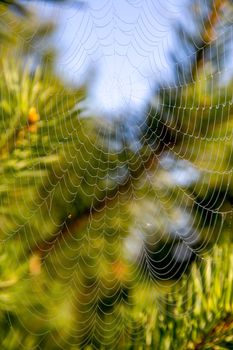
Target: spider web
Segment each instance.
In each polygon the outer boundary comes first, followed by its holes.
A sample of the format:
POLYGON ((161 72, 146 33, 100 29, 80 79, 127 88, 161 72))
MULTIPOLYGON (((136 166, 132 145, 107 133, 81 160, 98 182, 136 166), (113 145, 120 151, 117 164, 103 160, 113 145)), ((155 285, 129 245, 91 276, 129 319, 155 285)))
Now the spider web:
MULTIPOLYGON (((45 196, 38 191, 32 210, 31 201, 24 203, 27 208, 23 223, 17 224, 10 237, 19 233, 25 238, 29 251, 33 245, 41 250, 43 258, 38 264, 38 250, 32 257, 31 263, 34 267, 41 263, 41 268, 49 278, 49 287, 61 280, 62 289, 52 298, 59 306, 59 310, 48 315, 46 321, 59 324, 59 319, 70 318, 70 324, 57 341, 59 346, 61 340, 70 347, 80 344, 80 340, 99 348, 97 340, 102 338, 102 345, 108 348, 119 348, 122 337, 127 336, 127 325, 129 321, 126 311, 115 311, 120 302, 130 308, 133 303, 128 296, 133 293, 135 286, 145 290, 150 288, 156 309, 163 305, 163 294, 158 292, 166 280, 177 285, 184 271, 188 271, 191 260, 205 261, 205 254, 211 250, 213 240, 218 241, 226 219, 231 222, 232 208, 221 208, 230 187, 232 170, 226 154, 232 139, 230 120, 232 97, 227 87, 222 87, 231 69, 228 63, 227 49, 218 49, 232 35, 231 16, 223 7, 214 39, 202 61, 209 62, 209 70, 201 76, 191 77, 188 82, 182 78, 189 69, 198 51, 197 38, 194 34, 200 30, 190 9, 190 2, 160 1, 106 1, 89 1, 86 8, 79 8, 75 1, 70 1, 69 6, 39 4, 41 17, 58 17, 62 23, 54 38, 60 49, 57 68, 59 74, 73 85, 84 81, 92 75, 92 68, 99 67, 93 74, 93 82, 79 122, 71 116, 66 117, 68 111, 66 96, 62 98, 62 106, 55 106, 53 115, 47 115, 52 121, 61 116, 60 129, 67 127, 68 134, 57 128, 55 138, 64 150, 60 165, 52 167, 53 176, 49 180, 49 184, 41 182, 45 189, 45 196), (177 24, 186 26, 193 40, 190 45, 186 40, 183 47, 175 30, 177 24), (165 144, 164 129, 169 129, 179 140, 179 146, 172 142, 165 144), (204 197, 203 192, 216 194, 219 185, 224 195, 215 201, 204 197), (92 112, 98 116, 94 130, 88 123, 88 117, 92 112), (147 123, 150 115, 157 119, 157 128, 147 123), (216 68, 210 64, 212 55, 217 55, 216 68), (142 130, 151 131, 146 141, 142 130), (34 233, 40 231, 41 245, 34 233), (57 232, 50 241, 49 232, 57 232), (175 73, 181 71, 178 81, 175 73), (200 123, 200 114, 205 123, 200 123), (70 142, 66 148, 66 137, 70 142), (58 213, 59 209, 63 214, 63 218, 58 213)), ((56 147, 51 143, 49 149, 44 150, 46 154, 56 154, 56 147)), ((45 316, 35 308, 29 310, 40 318, 45 316)), ((46 300, 52 299, 49 288, 44 291, 46 300)), ((50 129, 45 127, 45 131, 49 136, 50 129)), ((82 105, 77 104, 76 109, 82 109, 82 105)), ((38 166, 45 169, 38 159, 38 166)))

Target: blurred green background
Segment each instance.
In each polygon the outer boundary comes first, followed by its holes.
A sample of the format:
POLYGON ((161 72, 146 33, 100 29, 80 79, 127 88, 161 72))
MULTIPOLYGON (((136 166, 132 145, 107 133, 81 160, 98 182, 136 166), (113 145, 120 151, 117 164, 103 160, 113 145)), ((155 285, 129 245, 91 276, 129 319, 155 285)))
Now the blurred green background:
MULTIPOLYGON (((229 65, 232 52, 232 1, 192 1, 187 7, 193 26, 181 22, 173 27, 177 43, 186 60, 180 60, 170 51, 172 75, 164 81, 155 80, 150 97, 145 102, 138 118, 132 118, 131 108, 121 110, 118 116, 114 116, 106 109, 95 111, 93 90, 96 86, 90 74, 79 84, 72 84, 57 69, 57 53, 51 39, 57 29, 54 22, 41 16, 41 12, 28 1, 0 1, 0 92, 0 223, 0 339, 1 349, 61 349, 68 350, 89 349, 233 349, 233 276, 232 221, 233 185, 232 172, 232 81, 229 65)), ((55 6, 78 6, 77 11, 85 11, 85 3, 57 1, 55 6)))

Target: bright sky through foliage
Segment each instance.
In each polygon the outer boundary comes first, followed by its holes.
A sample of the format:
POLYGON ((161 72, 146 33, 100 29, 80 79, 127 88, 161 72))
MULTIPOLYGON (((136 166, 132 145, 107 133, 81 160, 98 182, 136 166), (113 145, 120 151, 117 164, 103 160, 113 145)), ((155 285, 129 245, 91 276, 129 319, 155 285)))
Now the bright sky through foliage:
POLYGON ((145 1, 139 0, 135 1, 119 0, 112 1, 102 0, 89 0, 85 6, 77 6, 73 0, 66 5, 36 2, 43 16, 47 16, 57 23, 58 27, 54 37, 54 43, 59 52, 58 69, 62 76, 75 83, 86 79, 88 72, 91 84, 91 98, 93 110, 114 115, 130 110, 134 111, 141 110, 147 103, 152 91, 155 87, 155 81, 162 82, 172 77, 174 65, 170 58, 170 53, 177 49, 175 45, 174 24, 187 18, 187 0, 178 1, 159 1, 149 0, 145 1))

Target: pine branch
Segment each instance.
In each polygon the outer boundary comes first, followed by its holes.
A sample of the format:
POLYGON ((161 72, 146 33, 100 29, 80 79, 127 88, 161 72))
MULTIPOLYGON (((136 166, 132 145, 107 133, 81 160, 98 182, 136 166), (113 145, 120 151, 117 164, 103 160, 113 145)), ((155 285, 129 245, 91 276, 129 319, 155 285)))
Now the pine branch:
POLYGON ((138 318, 134 318, 134 322, 130 326, 137 325, 137 328, 131 329, 130 334, 137 334, 136 338, 131 340, 131 345, 130 349, 135 349, 146 344, 150 349, 167 350, 184 350, 231 349, 233 345, 233 281, 232 264, 233 258, 232 245, 224 245, 221 247, 216 246, 206 257, 200 264, 195 263, 192 268, 190 275, 182 277, 181 282, 173 285, 167 294, 167 296, 161 295, 156 299, 151 297, 151 288, 140 294, 136 303, 138 318), (157 304, 160 310, 155 310, 157 304), (143 317, 139 318, 142 313, 143 317))
POLYGON ((229 312, 224 318, 219 320, 217 324, 206 334, 204 335, 202 340, 194 344, 194 350, 200 350, 206 347, 213 348, 216 346, 226 343, 226 345, 231 343, 233 347, 233 314, 229 312))
POLYGON ((192 77, 196 77, 197 75, 202 74, 203 68, 204 70, 205 62, 204 62, 206 51, 208 50, 210 46, 216 38, 216 27, 220 19, 220 14, 221 10, 228 1, 229 0, 212 0, 211 10, 207 17, 203 26, 202 41, 199 45, 198 51, 197 51, 194 63, 193 64, 192 73, 192 77))

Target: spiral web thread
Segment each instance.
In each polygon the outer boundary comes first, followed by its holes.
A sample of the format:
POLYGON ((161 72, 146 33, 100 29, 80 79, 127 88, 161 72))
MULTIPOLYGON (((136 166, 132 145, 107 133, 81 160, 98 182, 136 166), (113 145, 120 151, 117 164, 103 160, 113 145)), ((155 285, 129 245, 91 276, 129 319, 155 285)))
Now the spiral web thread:
MULTIPOLYGON (((221 163, 221 153, 227 150, 232 139, 230 120, 232 97, 226 87, 225 98, 219 95, 219 101, 212 103, 212 95, 209 102, 197 104, 199 91, 194 87, 193 101, 183 99, 177 103, 168 103, 168 95, 173 102, 176 91, 183 91, 197 84, 199 75, 186 82, 174 83, 172 72, 179 65, 185 69, 197 52, 190 52, 189 57, 176 52, 178 59, 176 64, 169 59, 169 53, 172 48, 171 22, 182 22, 186 13, 192 25, 188 2, 183 3, 139 0, 119 3, 113 1, 89 2, 87 11, 77 9, 81 21, 74 30, 70 30, 71 37, 76 31, 84 37, 80 43, 73 41, 59 68, 64 75, 72 76, 75 66, 77 75, 90 62, 94 65, 101 61, 108 67, 115 62, 117 71, 112 73, 115 79, 120 74, 126 61, 131 65, 132 71, 127 78, 130 84, 127 88, 120 86, 124 92, 131 91, 130 97, 125 96, 125 104, 108 111, 93 96, 94 106, 88 105, 90 110, 97 107, 97 114, 104 116, 97 118, 95 140, 83 121, 74 121, 74 129, 62 138, 60 133, 57 137, 59 148, 66 144, 66 137, 70 140, 70 148, 65 148, 60 171, 58 166, 53 169, 54 182, 50 182, 47 188, 47 197, 36 198, 33 207, 28 207, 23 221, 10 234, 10 238, 21 231, 26 241, 29 232, 28 248, 31 252, 34 263, 39 249, 42 256, 41 267, 49 277, 51 284, 57 279, 66 280, 57 300, 58 304, 68 300, 69 308, 79 316, 78 324, 74 321, 68 331, 71 344, 79 343, 83 336, 96 346, 94 339, 106 332, 103 344, 110 347, 117 346, 117 340, 112 335, 116 326, 122 335, 127 331, 127 317, 120 312, 116 315, 113 306, 121 301, 130 306, 131 302, 127 295, 135 285, 141 288, 152 288, 156 307, 158 309, 163 298, 153 286, 159 289, 163 281, 176 277, 172 284, 178 284, 180 278, 176 274, 181 261, 184 269, 189 266, 191 257, 205 261, 205 252, 209 249, 218 216, 223 216, 219 229, 219 236, 226 217, 231 222, 232 209, 213 208, 198 202, 197 193, 203 190, 200 184, 200 177, 207 191, 214 188, 211 179, 216 175, 226 181, 225 192, 230 185, 232 170, 229 164, 221 163), (140 148, 143 142, 141 130, 148 128, 146 115, 155 114, 158 108, 167 111, 167 121, 159 116, 158 123, 176 132, 181 142, 192 146, 176 148, 172 143, 167 145, 166 150, 159 148, 151 150, 151 145, 142 152, 140 148), (143 84, 152 89, 155 80, 160 84, 161 95, 156 108, 150 103, 140 103, 140 107, 151 106, 146 112, 134 108, 132 101, 136 104, 141 95, 145 99, 143 84), (51 239, 42 235, 42 242, 38 243, 37 238, 33 238, 34 218, 38 214, 45 222, 40 222, 43 229, 48 223, 55 234, 51 239), (193 127, 200 119, 198 112, 207 117, 216 110, 216 121, 210 121, 214 125, 212 134, 207 122, 206 135, 197 125, 195 131, 193 127), (50 209, 57 191, 61 194, 63 210, 67 215, 62 223, 50 209), (72 208, 74 202, 78 208, 85 182, 90 192, 84 193, 90 205, 82 211, 80 217, 73 217, 72 208), (169 243, 170 247, 158 268, 152 268, 161 255, 151 254, 152 248, 161 250, 169 243), (134 91, 134 74, 141 77, 140 90, 134 91), (182 122, 179 130, 174 123, 173 114, 182 122), (50 202, 45 215, 44 206, 49 196, 50 202), (203 223, 210 219, 211 227, 207 229, 203 223), (135 13, 127 23, 127 17, 131 10, 135 13), (111 161, 115 154, 119 155, 115 164, 111 161), (198 204, 201 210, 201 216, 195 208, 198 204), (195 110, 197 120, 191 120, 195 110), (120 6, 127 8, 126 12, 120 10, 120 6), (163 74, 168 75, 169 85, 163 74), (127 145, 123 153, 121 145, 127 145), (158 31, 151 30, 158 25, 158 31), (102 263, 104 272, 99 270, 102 263), (80 140, 80 133, 85 136, 80 140), (69 182, 69 171, 72 175, 69 182), (145 280, 146 273, 150 278, 145 280), (138 64, 140 56, 142 64, 138 64), (119 157, 123 154, 124 161, 119 157), (137 58, 135 65, 134 54, 137 58), (224 126, 221 130, 221 121, 224 126)), ((208 45, 210 53, 227 34, 231 40, 232 28, 229 24, 226 29, 222 24, 231 23, 229 13, 223 7, 218 24, 217 37, 208 45)), ((226 76, 231 67, 223 69, 219 62, 227 62, 224 47, 217 60, 217 70, 208 79, 212 88, 211 93, 216 92, 216 80, 226 76)), ((66 96, 64 96, 56 114, 47 116, 53 120, 68 114, 66 96)), ((52 143, 50 149, 44 152, 54 154, 56 148, 52 143)), ((62 16, 63 7, 55 6, 55 10, 62 16)), ((151 130, 157 141, 162 136, 151 130)), ((46 10, 46 4, 41 4, 40 12, 46 10)), ((67 22, 67 26, 75 21, 71 17, 67 22)), ((73 122, 71 117, 66 119, 70 126, 73 122)), ((207 77, 200 82, 205 87, 207 77)), ((39 160, 30 170, 41 164, 39 160)), ((61 316, 47 315, 48 319, 61 316)), ((75 2, 70 1, 71 7, 75 8, 75 2)), ((40 315, 36 309, 30 312, 40 315)), ((22 197, 16 205, 21 206, 22 197)), ((203 64, 207 58, 203 56, 203 64)))

